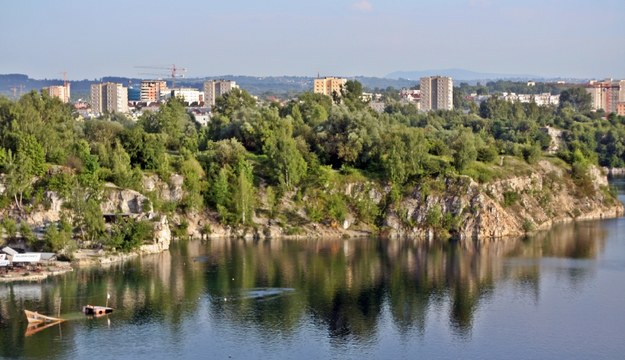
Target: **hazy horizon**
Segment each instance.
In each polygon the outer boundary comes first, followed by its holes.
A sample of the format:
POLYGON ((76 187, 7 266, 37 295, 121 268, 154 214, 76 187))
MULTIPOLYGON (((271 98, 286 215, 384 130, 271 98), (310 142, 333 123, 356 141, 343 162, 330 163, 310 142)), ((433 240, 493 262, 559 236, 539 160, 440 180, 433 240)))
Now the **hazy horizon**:
POLYGON ((625 78, 625 30, 621 19, 625 13, 625 0, 599 0, 592 2, 577 0, 525 0, 441 0, 436 2, 391 0, 319 0, 315 2, 272 1, 267 4, 244 0, 214 3, 197 0, 182 0, 175 3, 157 0, 91 2, 74 0, 42 1, 6 2, 0 15, 0 44, 5 54, 0 59, 0 74, 19 73, 42 79, 62 78, 65 70, 70 80, 95 79, 105 76, 144 77, 140 74, 153 71, 136 66, 186 67, 186 77, 218 76, 226 74, 256 76, 362 76, 383 77, 391 72, 459 68, 481 73, 526 74, 547 78, 625 78))

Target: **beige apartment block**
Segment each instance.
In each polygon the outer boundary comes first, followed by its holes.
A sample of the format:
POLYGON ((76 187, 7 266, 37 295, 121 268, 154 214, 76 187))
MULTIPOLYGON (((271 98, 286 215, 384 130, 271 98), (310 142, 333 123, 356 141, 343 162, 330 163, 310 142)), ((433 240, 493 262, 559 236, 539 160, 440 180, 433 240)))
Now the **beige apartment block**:
POLYGON ((318 78, 314 80, 314 84, 313 91, 315 93, 321 94, 332 97, 335 92, 339 96, 341 95, 341 91, 345 85, 348 80, 344 78, 330 77, 326 77, 324 78, 318 78))
POLYGON ((214 106, 216 98, 232 91, 233 89, 238 88, 238 86, 235 81, 227 80, 219 79, 221 80, 209 80, 204 83, 204 100, 205 106, 214 106))
POLYGON ((451 77, 435 76, 431 76, 429 77, 424 77, 420 79, 421 103, 421 111, 444 110, 453 110, 453 81, 451 77))
POLYGON ((51 86, 42 88, 42 91, 47 93, 49 96, 58 98, 64 103, 68 103, 70 99, 70 84, 68 83, 65 85, 51 86))

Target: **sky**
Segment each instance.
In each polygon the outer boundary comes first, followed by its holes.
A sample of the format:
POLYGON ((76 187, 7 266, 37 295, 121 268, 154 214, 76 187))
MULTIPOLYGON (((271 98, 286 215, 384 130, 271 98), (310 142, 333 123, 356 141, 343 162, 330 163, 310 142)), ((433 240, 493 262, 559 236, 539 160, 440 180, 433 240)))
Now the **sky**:
POLYGON ((459 68, 486 73, 521 74, 550 77, 601 78, 625 78, 625 0, 280 0, 0 0, 0 74, 21 73, 37 79, 62 77, 64 71, 71 80, 94 79, 104 76, 146 77, 142 73, 160 74, 173 65, 186 69, 185 77, 229 75, 274 76, 286 75, 307 76, 382 76, 395 71, 459 68), (150 66, 164 69, 145 69, 140 66, 150 66))

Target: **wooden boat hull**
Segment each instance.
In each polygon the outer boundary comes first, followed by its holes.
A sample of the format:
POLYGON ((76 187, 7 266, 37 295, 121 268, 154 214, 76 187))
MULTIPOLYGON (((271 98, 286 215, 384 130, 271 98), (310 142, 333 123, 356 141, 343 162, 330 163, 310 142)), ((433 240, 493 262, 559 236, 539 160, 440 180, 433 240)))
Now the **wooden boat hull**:
POLYGON ((26 316, 29 324, 47 323, 52 322, 58 322, 63 321, 63 319, 47 316, 40 314, 39 313, 27 310, 24 310, 26 316))

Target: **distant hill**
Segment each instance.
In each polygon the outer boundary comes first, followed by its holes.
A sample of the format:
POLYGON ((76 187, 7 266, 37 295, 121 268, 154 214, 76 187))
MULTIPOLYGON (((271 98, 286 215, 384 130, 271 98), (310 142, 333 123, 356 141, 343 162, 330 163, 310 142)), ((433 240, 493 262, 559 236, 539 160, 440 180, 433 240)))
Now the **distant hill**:
MULTIPOLYGON (((24 94, 32 90, 39 91, 44 87, 63 84, 63 79, 33 79, 23 74, 0 74, 0 95, 11 97, 13 96, 13 88, 17 97, 20 93, 24 94)), ((102 82, 112 82, 121 83, 125 86, 132 85, 139 85, 142 79, 119 77, 104 77, 96 80, 79 80, 69 81, 70 85, 72 99, 76 100, 80 98, 88 98, 90 94, 90 86, 95 83, 102 82)))
POLYGON ((496 80, 500 79, 519 80, 537 80, 543 78, 539 76, 523 74, 508 74, 484 73, 476 72, 464 69, 436 69, 434 70, 410 71, 399 71, 393 72, 385 76, 386 78, 393 79, 400 79, 419 80, 421 77, 438 75, 451 77, 455 80, 463 80, 467 81, 476 80, 496 80))
MULTIPOLYGON (((237 75, 222 75, 198 78, 187 78, 177 79, 176 86, 189 87, 203 90, 203 82, 210 79, 223 79, 234 80, 243 89, 254 95, 261 96, 274 96, 285 98, 307 91, 312 91, 314 77, 287 76, 277 76, 261 77, 237 75)), ((12 97, 14 88, 17 96, 33 90, 39 91, 42 87, 64 84, 62 79, 33 79, 23 74, 0 74, 0 95, 12 97)), ((138 88, 142 79, 132 78, 112 76, 108 76, 101 79, 70 81, 72 99, 75 100, 79 98, 88 99, 91 84, 102 82, 113 82, 138 88)), ((362 83, 364 88, 368 90, 383 89, 390 87, 398 89, 416 86, 417 81, 402 79, 394 79, 358 76, 352 78, 362 83)))

